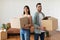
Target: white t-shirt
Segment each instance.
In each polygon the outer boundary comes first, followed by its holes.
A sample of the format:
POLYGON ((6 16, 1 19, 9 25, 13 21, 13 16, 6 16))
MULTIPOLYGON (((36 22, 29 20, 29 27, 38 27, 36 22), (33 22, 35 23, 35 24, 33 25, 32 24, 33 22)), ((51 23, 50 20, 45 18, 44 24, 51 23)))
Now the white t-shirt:
MULTIPOLYGON (((41 27, 42 27, 41 22, 41 21, 43 18, 43 17, 42 13, 39 13, 39 22, 41 27)), ((42 30, 41 30, 41 32, 46 32, 42 30)))

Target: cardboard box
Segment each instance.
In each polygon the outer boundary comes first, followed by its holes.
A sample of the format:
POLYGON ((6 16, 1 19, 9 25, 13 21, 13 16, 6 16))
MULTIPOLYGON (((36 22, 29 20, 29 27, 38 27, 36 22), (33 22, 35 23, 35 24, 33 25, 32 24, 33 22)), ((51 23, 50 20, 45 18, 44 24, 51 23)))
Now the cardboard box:
POLYGON ((7 40, 7 32, 5 31, 0 31, 0 40, 7 40))
POLYGON ((48 17, 48 19, 46 20, 42 20, 41 22, 43 27, 44 26, 46 29, 46 30, 51 31, 56 30, 58 27, 58 20, 56 18, 52 17, 48 17))
POLYGON ((20 19, 15 17, 13 19, 12 17, 10 24, 11 22, 11 28, 16 28, 20 29, 20 19))
POLYGON ((20 20, 20 26, 21 28, 25 26, 26 25, 28 25, 28 17, 21 17, 20 20))
POLYGON ((21 17, 19 18, 15 18, 11 19, 11 28, 16 28, 21 29, 19 28, 24 27, 24 25, 28 24, 28 17, 21 17))
POLYGON ((58 40, 60 39, 56 37, 58 37, 57 34, 59 32, 55 31, 49 31, 49 35, 51 35, 49 37, 45 37, 45 40, 58 40))

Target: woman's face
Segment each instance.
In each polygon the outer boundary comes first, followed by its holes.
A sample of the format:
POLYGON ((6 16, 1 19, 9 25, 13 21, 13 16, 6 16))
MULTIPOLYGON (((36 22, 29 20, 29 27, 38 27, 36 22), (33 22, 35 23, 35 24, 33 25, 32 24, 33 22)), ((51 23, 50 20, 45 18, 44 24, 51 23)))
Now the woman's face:
POLYGON ((29 13, 27 12, 29 11, 27 7, 25 7, 24 10, 25 13, 29 13))

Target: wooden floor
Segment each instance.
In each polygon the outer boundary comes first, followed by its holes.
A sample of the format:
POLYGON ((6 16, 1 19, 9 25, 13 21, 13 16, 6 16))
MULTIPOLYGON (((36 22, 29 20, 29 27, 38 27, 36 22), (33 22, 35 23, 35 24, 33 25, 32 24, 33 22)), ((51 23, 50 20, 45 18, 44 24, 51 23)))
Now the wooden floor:
MULTIPOLYGON (((50 37, 44 39, 47 40, 60 40, 60 32, 56 32, 52 33, 50 37)), ((20 36, 11 36, 6 40, 20 40, 20 36)), ((34 35, 31 35, 30 40, 34 40, 34 35)), ((39 40, 40 40, 40 39, 39 38, 39 40)))

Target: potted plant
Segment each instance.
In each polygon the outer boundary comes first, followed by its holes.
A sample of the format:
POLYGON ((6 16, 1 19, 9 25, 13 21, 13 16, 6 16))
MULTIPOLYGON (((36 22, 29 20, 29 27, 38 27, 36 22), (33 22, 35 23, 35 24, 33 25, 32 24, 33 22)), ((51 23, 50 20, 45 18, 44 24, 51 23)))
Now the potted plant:
POLYGON ((2 24, 2 29, 7 29, 7 28, 6 24, 2 24))

